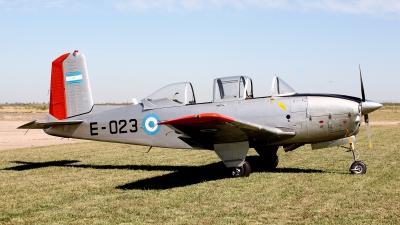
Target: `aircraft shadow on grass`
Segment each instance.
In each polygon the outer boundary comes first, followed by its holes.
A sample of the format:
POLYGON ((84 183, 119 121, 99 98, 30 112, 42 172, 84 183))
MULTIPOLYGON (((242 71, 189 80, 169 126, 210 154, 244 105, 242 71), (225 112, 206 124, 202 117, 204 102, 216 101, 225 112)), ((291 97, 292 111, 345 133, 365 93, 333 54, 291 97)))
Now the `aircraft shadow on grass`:
MULTIPOLYGON (((135 165, 101 165, 83 164, 74 165, 72 164, 81 162, 77 160, 59 160, 61 161, 35 162, 12 161, 12 163, 20 164, 20 165, 2 169, 6 170, 22 171, 50 167, 65 167, 80 168, 103 169, 110 169, 156 171, 171 171, 171 173, 159 176, 147 178, 115 187, 118 189, 127 190, 139 189, 140 190, 146 189, 147 190, 151 189, 155 190, 162 189, 167 189, 186 186, 204 182, 228 178, 229 176, 226 168, 222 162, 208 164, 201 166, 179 166, 135 165)), ((327 173, 324 171, 311 169, 289 168, 278 168, 270 173, 327 173)), ((251 164, 252 172, 265 172, 262 162, 257 156, 250 156, 245 159, 251 164)))

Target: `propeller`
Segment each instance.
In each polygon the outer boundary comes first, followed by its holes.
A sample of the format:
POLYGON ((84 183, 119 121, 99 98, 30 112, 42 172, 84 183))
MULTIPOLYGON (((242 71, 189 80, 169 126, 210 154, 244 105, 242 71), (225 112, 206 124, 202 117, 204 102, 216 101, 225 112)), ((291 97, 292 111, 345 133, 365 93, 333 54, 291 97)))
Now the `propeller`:
MULTIPOLYGON (((369 144, 369 148, 372 148, 372 144, 370 132, 369 123, 369 119, 368 114, 365 114, 364 117, 365 122, 366 126, 367 133, 369 144)), ((360 64, 359 65, 360 77, 361 89, 362 99, 362 103, 366 102, 365 95, 365 93, 363 83, 362 76, 360 64)))
POLYGON ((362 100, 361 104, 362 110, 362 115, 364 115, 364 119, 365 121, 367 134, 369 142, 369 148, 372 148, 371 134, 370 133, 369 120, 368 113, 372 112, 381 107, 382 107, 382 105, 378 103, 370 101, 366 101, 365 97, 365 93, 363 83, 361 69, 360 65, 359 64, 360 78, 361 88, 362 100))

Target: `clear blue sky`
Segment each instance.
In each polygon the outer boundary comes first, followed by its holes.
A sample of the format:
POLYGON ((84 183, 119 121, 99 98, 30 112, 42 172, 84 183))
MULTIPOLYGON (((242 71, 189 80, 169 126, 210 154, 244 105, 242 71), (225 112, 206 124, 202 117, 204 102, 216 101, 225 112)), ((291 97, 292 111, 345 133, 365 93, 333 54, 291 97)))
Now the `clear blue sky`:
POLYGON ((334 0, 315 1, 311 0, 164 0, 107 0, 101 1, 51 0, 0 0, 0 102, 48 102, 51 62, 60 55, 76 49, 86 56, 94 103, 115 102, 126 102, 135 97, 139 100, 167 84, 184 81, 192 81, 198 101, 211 101, 213 78, 245 74, 253 79, 256 96, 269 95, 272 77, 277 74, 296 90, 303 93, 312 92, 344 94, 361 97, 358 65, 361 64, 367 100, 400 102, 400 1, 390 0, 356 0, 352 1, 334 0))

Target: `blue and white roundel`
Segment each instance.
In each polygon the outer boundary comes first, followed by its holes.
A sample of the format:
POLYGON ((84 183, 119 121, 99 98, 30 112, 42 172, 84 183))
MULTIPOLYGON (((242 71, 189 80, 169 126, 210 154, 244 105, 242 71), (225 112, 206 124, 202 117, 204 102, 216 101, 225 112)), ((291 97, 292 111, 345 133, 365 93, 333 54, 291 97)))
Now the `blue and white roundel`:
POLYGON ((154 135, 158 133, 161 127, 161 126, 158 125, 159 120, 160 121, 159 117, 155 114, 149 114, 145 116, 142 121, 142 127, 145 133, 149 135, 154 135))

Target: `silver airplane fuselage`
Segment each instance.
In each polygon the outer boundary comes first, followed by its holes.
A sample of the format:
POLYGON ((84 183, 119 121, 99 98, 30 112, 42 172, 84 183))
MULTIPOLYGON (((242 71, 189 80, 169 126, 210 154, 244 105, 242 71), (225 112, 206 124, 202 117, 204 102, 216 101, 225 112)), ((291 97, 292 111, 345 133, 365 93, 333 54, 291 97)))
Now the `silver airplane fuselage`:
MULTIPOLYGON (((142 145, 159 147, 189 149, 194 148, 177 137, 182 135, 166 126, 160 125, 159 131, 154 135, 146 133, 143 124, 145 116, 150 114, 157 115, 160 121, 173 119, 180 116, 193 115, 204 113, 216 113, 267 126, 293 129, 296 133, 294 137, 277 142, 265 143, 260 143, 256 140, 249 140, 249 147, 261 145, 286 145, 300 143, 304 144, 334 140, 345 137, 349 134, 354 135, 358 133, 361 122, 361 112, 360 99, 353 97, 338 95, 298 94, 293 96, 269 97, 213 103, 204 103, 147 110, 143 110, 143 104, 134 105, 73 117, 84 121, 83 124, 53 127, 43 130, 48 134, 63 137, 142 145)), ((231 142, 237 141, 232 138, 231 142)))

